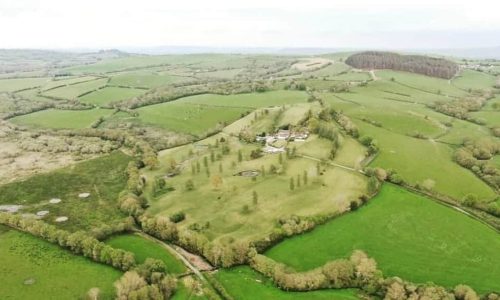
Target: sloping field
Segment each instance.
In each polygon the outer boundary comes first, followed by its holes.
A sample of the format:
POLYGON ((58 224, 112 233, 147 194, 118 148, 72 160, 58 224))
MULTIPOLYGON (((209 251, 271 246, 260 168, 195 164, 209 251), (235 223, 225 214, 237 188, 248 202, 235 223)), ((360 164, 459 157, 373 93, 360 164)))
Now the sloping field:
POLYGON ((191 78, 178 76, 166 75, 160 75, 149 73, 143 73, 140 72, 136 73, 130 73, 120 74, 112 77, 108 85, 135 87, 152 88, 164 85, 178 82, 188 80, 194 80, 191 78))
POLYGON ((225 95, 220 95, 206 94, 188 97, 177 100, 178 103, 187 103, 209 105, 219 106, 238 107, 253 108, 274 106, 278 106, 288 104, 288 105, 306 102, 307 98, 307 94, 305 92, 295 91, 286 91, 281 90, 277 91, 273 91, 261 93, 240 94, 223 96, 225 95))
POLYGON ((142 94, 146 92, 145 90, 141 89, 126 88, 114 87, 106 87, 101 89, 100 89, 89 94, 87 94, 79 98, 80 101, 86 103, 97 105, 104 105, 113 102, 131 99, 142 94))
POLYGON ((340 290, 331 289, 308 292, 297 292, 283 291, 273 285, 271 280, 253 270, 246 266, 243 267, 237 267, 229 269, 223 269, 214 274, 216 278, 221 283, 229 294, 236 299, 247 300, 262 299, 285 300, 293 300, 297 299, 302 300, 350 300, 359 299, 356 295, 356 291, 348 289, 340 290))
POLYGON ((38 77, 34 78, 27 78, 5 79, 1 79, 0 82, 0 92, 11 92, 24 89, 36 87, 41 86, 48 82, 50 80, 47 78, 41 77, 38 77))
POLYGON ((57 88, 43 92, 43 95, 59 98, 68 99, 75 99, 80 96, 84 94, 98 89, 102 87, 107 84, 108 78, 101 78, 103 79, 98 79, 90 81, 75 84, 57 88))
POLYGON ((142 123, 167 129, 177 132, 196 135, 203 134, 213 130, 218 126, 224 126, 221 124, 228 124, 238 119, 250 109, 245 108, 229 107, 202 105, 174 101, 170 102, 142 107, 136 110, 139 114, 138 118, 142 123))
POLYGON ((494 76, 482 72, 470 70, 463 70, 459 76, 452 80, 452 84, 459 88, 464 89, 491 89, 495 85, 496 79, 494 76))
POLYGON ((158 259, 164 262, 168 273, 173 274, 179 274, 185 272, 186 269, 182 262, 177 259, 173 254, 159 244, 138 235, 129 234, 123 235, 114 236, 105 241, 109 245, 115 248, 133 252, 137 263, 143 263, 148 258, 158 259))
POLYGON ((369 135, 376 139, 380 148, 380 152, 370 166, 378 166, 387 169, 394 169, 406 180, 412 183, 418 183, 422 184, 425 180, 429 179, 434 182, 434 190, 440 193, 449 195, 460 200, 467 194, 472 193, 482 200, 492 200, 495 196, 494 191, 485 183, 478 178, 471 172, 461 167, 452 161, 453 149, 447 145, 427 140, 418 139, 394 133, 388 130, 371 125, 362 122, 358 122, 362 135, 369 135), (450 180, 450 174, 453 174, 453 180, 450 180))
POLYGON ((379 267, 386 276, 398 276, 417 283, 433 282, 450 288, 461 283, 468 284, 481 293, 500 290, 500 269, 493 267, 500 265, 500 241, 499 234, 485 225, 459 212, 436 203, 429 199, 409 192, 399 187, 386 184, 378 195, 358 211, 347 214, 317 228, 311 232, 287 240, 270 249, 266 254, 274 259, 285 263, 299 270, 307 270, 321 265, 330 260, 349 256, 354 249, 362 249, 377 261, 379 267))
POLYGON ((11 122, 20 125, 25 125, 31 127, 53 128, 58 129, 85 128, 89 127, 97 120, 101 117, 107 116, 113 113, 113 110, 103 109, 79 110, 63 110, 49 109, 25 115, 23 115, 10 119, 11 122))

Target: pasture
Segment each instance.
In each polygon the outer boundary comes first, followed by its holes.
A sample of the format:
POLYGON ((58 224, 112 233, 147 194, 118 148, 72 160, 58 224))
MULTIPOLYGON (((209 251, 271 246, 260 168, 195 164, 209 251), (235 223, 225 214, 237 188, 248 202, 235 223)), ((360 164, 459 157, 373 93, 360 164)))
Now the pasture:
POLYGON ((287 264, 298 270, 307 270, 323 265, 326 261, 349 256, 355 248, 363 250, 377 261, 379 269, 383 271, 385 276, 397 276, 418 283, 433 282, 450 288, 461 283, 469 285, 481 293, 500 289, 500 269, 490 267, 500 265, 500 254, 497 250, 500 246, 498 233, 481 223, 459 212, 393 185, 385 184, 379 194, 366 205, 358 210, 342 216, 316 228, 312 232, 288 239, 267 251, 266 255, 276 260, 287 264), (310 255, 313 248, 315 255, 310 255))
POLYGON ((103 87, 107 84, 108 80, 107 78, 99 78, 99 79, 78 83, 64 86, 49 90, 43 91, 43 95, 51 97, 59 98, 64 99, 71 99, 69 100, 75 99, 84 94, 90 92, 95 91, 103 87))
POLYGON ((241 266, 228 269, 223 269, 216 272, 214 276, 224 287, 227 292, 235 299, 247 300, 260 299, 287 300, 303 299, 306 300, 350 300, 359 299, 356 295, 356 290, 350 289, 340 289, 342 290, 330 289, 306 292, 300 292, 284 291, 274 286, 273 282, 268 278, 254 271, 250 268, 246 266, 241 266))
POLYGON ((31 127, 61 129, 69 129, 88 128, 101 117, 106 117, 112 114, 114 110, 94 108, 96 109, 84 110, 65 110, 49 109, 15 117, 9 120, 14 124, 31 127))
POLYGON ((278 91, 272 91, 261 93, 235 94, 236 95, 222 95, 206 94, 187 97, 177 100, 178 103, 184 103, 206 105, 229 107, 248 108, 255 108, 276 106, 287 105, 291 105, 299 103, 303 103, 307 101, 307 96, 306 92, 277 90, 278 91))
POLYGON ((131 87, 152 88, 164 85, 169 84, 175 83, 187 80, 193 80, 192 78, 186 77, 167 75, 159 75, 154 73, 144 72, 132 72, 130 73, 125 73, 112 76, 109 85, 112 86, 126 86, 131 87))
POLYGON ((113 236, 105 241, 109 245, 117 249, 122 249, 134 253, 135 258, 137 263, 143 263, 146 258, 151 258, 158 259, 164 262, 168 273, 173 274, 179 274, 184 273, 186 269, 182 262, 165 248, 162 245, 138 235, 130 234, 122 235, 113 236))
POLYGON ((13 230, 0 227, 0 255, 2 262, 0 266, 0 299, 82 299, 89 289, 96 287, 100 289, 103 299, 114 299, 113 283, 123 274, 111 267, 93 262, 83 257, 74 255, 66 250, 30 235, 13 230))
POLYGON ((197 135, 202 135, 214 130, 218 127, 222 127, 226 124, 233 122, 249 111, 245 108, 227 107, 223 107, 184 103, 176 101, 142 107, 136 110, 139 114, 138 120, 145 125, 156 126, 176 132, 197 135))
POLYGON ((141 89, 126 88, 114 87, 106 87, 85 95, 79 98, 79 101, 86 103, 93 104, 97 106, 102 106, 114 102, 131 99, 142 94, 146 92, 145 90, 141 89))
POLYGON ((4 79, 0 79, 0 92, 14 92, 20 90, 38 87, 46 84, 49 80, 49 78, 41 77, 36 77, 32 78, 24 78, 4 79))
POLYGON ((453 79, 452 82, 453 85, 461 89, 467 90, 472 89, 470 90, 481 89, 490 89, 494 86, 496 81, 496 77, 482 72, 470 70, 463 70, 459 76, 453 79))

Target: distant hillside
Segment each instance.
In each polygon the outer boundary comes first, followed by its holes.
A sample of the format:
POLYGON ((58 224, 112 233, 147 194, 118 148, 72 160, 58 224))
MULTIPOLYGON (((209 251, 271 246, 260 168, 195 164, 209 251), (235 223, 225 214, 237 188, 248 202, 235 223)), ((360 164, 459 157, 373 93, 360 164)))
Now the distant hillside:
POLYGON ((411 72, 434 77, 449 79, 455 75, 459 69, 458 65, 455 63, 444 59, 418 55, 402 55, 390 52, 368 51, 354 54, 347 58, 346 63, 356 68, 367 69, 388 69, 411 72))

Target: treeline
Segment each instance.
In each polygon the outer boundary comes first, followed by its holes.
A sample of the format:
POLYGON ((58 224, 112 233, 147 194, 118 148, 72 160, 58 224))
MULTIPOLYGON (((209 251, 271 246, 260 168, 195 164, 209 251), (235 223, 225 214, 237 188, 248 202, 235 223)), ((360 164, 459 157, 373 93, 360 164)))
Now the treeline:
POLYGON ((75 254, 84 256, 97 262, 109 265, 121 270, 126 271, 130 269, 136 265, 135 259, 133 253, 119 249, 116 249, 98 240, 94 237, 82 231, 78 231, 73 233, 69 232, 35 219, 24 218, 20 215, 9 214, 0 212, 0 224, 1 224, 26 232, 69 250, 75 254))
POLYGON ((486 103, 490 99, 493 97, 493 94, 487 91, 482 91, 484 92, 476 93, 476 95, 451 101, 438 101, 428 106, 438 112, 457 118, 477 123, 483 125, 482 121, 474 118, 469 115, 469 112, 479 111, 486 103))
MULTIPOLYGON (((431 283, 417 284, 405 281, 397 277, 384 278, 374 259, 368 257, 363 251, 355 250, 348 259, 339 259, 328 262, 322 266, 305 272, 297 272, 291 268, 268 257, 253 253, 250 262, 250 266, 257 271, 272 279, 279 288, 288 291, 308 291, 324 289, 358 288, 364 294, 370 298, 390 300, 421 299, 436 299, 479 300, 480 298, 473 289, 465 285, 458 285, 451 292, 445 288, 431 283)), ((484 295, 484 299, 499 299, 498 295, 494 293, 484 295)))
MULTIPOLYGON (((500 191, 500 170, 491 160, 494 156, 500 154, 500 142, 493 138, 484 138, 474 140, 466 139, 460 148, 457 149, 454 154, 454 160, 463 167, 469 169, 495 189, 500 191)), ((470 194, 464 200, 464 204, 471 206, 476 206, 478 203, 478 198, 474 195, 470 194)), ((494 203, 486 208, 487 211, 497 216, 500 216, 500 209, 494 203)))
POLYGON ((166 217, 154 217, 143 215, 137 219, 143 231, 161 240, 173 243, 182 247, 187 250, 205 257, 210 263, 216 266, 227 267, 243 264, 247 262, 250 246, 248 242, 238 241, 227 244, 220 244, 210 243, 206 237, 198 232, 187 229, 179 229, 176 224, 166 217))
POLYGON ((363 69, 389 69, 409 72, 421 74, 429 76, 450 79, 459 71, 459 66, 455 63, 444 59, 418 55, 402 55, 390 52, 370 51, 357 53, 350 56, 346 59, 345 63, 353 67, 363 69))
POLYGON ((171 85, 157 88, 143 95, 136 97, 124 102, 118 102, 107 105, 111 107, 117 106, 132 109, 138 108, 144 106, 172 101, 184 97, 203 94, 214 94, 225 95, 258 92, 264 92, 271 89, 271 85, 264 81, 257 81, 247 80, 245 81, 224 81, 208 82, 191 85, 171 85))
POLYGON ((84 110, 91 109, 95 106, 86 103, 82 103, 76 100, 58 100, 47 97, 47 101, 43 101, 32 99, 28 99, 13 93, 5 93, 0 95, 0 101, 2 101, 3 106, 0 110, 0 118, 6 120, 17 116, 24 115, 47 109, 76 110, 84 110))

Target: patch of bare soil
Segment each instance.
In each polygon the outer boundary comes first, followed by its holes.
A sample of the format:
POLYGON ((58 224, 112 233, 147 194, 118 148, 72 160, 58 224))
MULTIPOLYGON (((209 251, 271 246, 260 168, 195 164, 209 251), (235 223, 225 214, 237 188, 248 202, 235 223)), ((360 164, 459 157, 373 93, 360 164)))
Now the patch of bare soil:
POLYGON ((202 257, 195 254, 189 252, 182 248, 177 246, 173 246, 177 252, 183 256, 185 258, 195 267, 199 270, 202 271, 209 271, 214 269, 215 268, 211 265, 205 260, 202 257))

